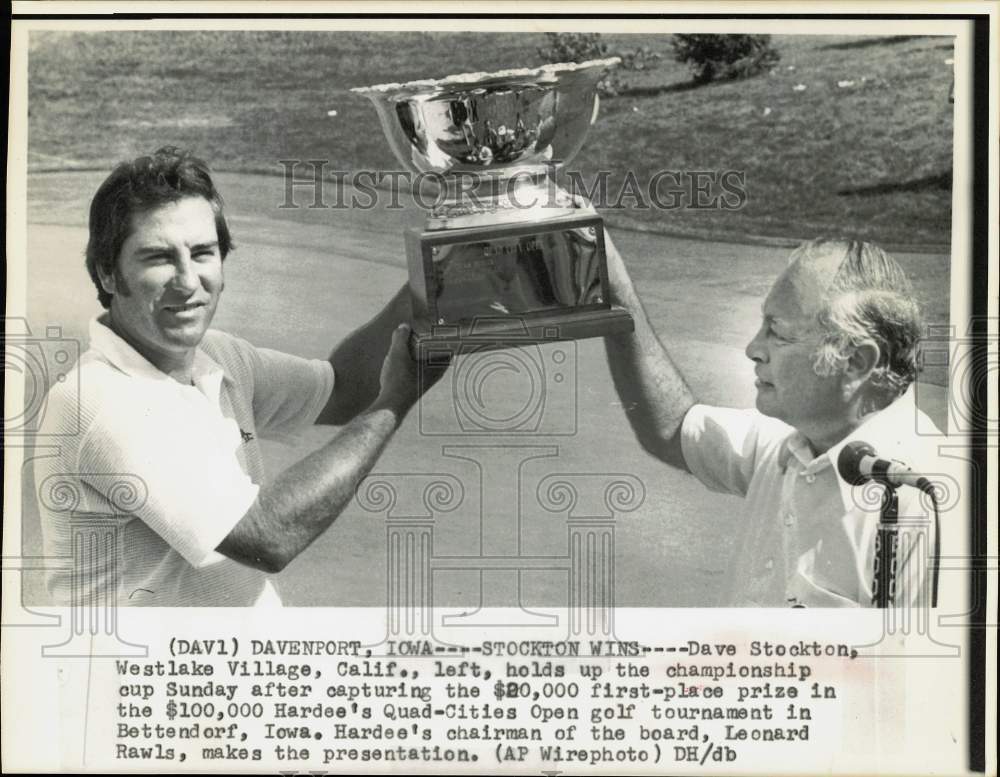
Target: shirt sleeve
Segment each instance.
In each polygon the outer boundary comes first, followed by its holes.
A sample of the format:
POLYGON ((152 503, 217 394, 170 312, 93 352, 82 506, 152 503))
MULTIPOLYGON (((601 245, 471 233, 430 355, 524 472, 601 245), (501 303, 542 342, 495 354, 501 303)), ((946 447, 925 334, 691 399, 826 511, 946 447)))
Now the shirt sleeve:
POLYGON ((308 359, 269 349, 249 347, 253 386, 253 411, 257 432, 262 438, 288 441, 298 432, 314 423, 330 397, 334 387, 334 373, 332 365, 325 360, 308 359))
POLYGON ((753 474, 758 464, 763 445, 776 441, 788 433, 778 428, 756 411, 695 405, 686 413, 681 430, 682 453, 687 467, 703 485, 715 492, 746 496, 753 474))
POLYGON ((129 514, 144 522, 195 568, 204 566, 215 560, 214 550, 253 505, 259 489, 240 466, 236 457, 217 447, 193 444, 185 438, 184 427, 165 414, 132 412, 120 408, 100 413, 81 442, 79 465, 80 478, 100 492, 113 505, 115 501, 116 473, 127 473, 129 483, 141 483, 141 492, 128 509, 129 514))

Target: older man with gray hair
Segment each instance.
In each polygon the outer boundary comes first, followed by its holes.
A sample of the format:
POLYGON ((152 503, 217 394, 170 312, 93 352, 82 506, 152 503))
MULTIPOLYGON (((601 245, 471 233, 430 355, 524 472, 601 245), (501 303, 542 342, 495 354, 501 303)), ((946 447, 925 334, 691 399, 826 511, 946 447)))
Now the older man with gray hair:
MULTIPOLYGON (((876 543, 879 525, 879 500, 838 476, 837 457, 848 443, 864 440, 884 456, 927 466, 932 463, 915 431, 918 421, 912 387, 917 371, 921 316, 912 289, 898 263, 878 247, 866 242, 815 240, 796 249, 763 303, 761 324, 744 353, 756 364, 756 410, 711 407, 699 404, 651 326, 620 255, 608 240, 608 263, 613 301, 630 310, 636 322, 635 332, 606 338, 606 349, 614 383, 636 437, 645 450, 667 464, 693 474, 710 490, 743 496, 742 537, 724 605, 770 607, 797 606, 837 607, 872 606, 878 585, 876 543)), ((932 564, 937 542, 919 491, 900 488, 898 546, 889 602, 902 607, 930 603, 934 593, 932 564)))

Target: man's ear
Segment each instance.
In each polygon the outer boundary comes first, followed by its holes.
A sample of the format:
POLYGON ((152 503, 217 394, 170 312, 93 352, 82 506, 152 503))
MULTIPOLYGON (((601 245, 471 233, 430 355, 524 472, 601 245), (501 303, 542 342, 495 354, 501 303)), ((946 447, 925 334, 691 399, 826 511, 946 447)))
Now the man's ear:
POLYGON ((852 396, 862 389, 873 372, 878 365, 880 358, 880 349, 874 341, 866 340, 855 347, 848 361, 843 373, 843 385, 845 396, 852 396))
POLYGON ((116 284, 113 271, 108 274, 102 266, 98 265, 97 267, 97 271, 100 282, 103 289, 106 293, 114 295, 116 292, 116 284))

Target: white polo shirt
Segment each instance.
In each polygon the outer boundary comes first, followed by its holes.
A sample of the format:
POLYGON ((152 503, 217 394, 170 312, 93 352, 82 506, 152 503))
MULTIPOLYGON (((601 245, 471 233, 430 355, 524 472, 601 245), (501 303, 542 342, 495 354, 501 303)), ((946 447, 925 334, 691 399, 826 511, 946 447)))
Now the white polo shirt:
POLYGON ((54 603, 69 604, 86 597, 103 597, 110 587, 119 604, 178 606, 196 605, 240 606, 276 598, 264 573, 228 559, 214 550, 254 503, 265 473, 259 438, 285 438, 313 423, 332 392, 334 380, 332 365, 253 346, 244 340, 210 329, 195 353, 192 385, 183 385, 161 372, 97 318, 90 323, 90 347, 67 380, 51 388, 43 423, 48 434, 64 434, 58 455, 36 458, 35 470, 45 554, 72 560, 49 573, 47 581, 54 603), (103 527, 118 525, 120 563, 108 563, 108 533, 103 527))
MULTIPOLYGON (((867 420, 833 448, 814 458, 804 437, 788 425, 752 410, 738 410, 697 405, 689 411, 682 424, 682 451, 690 471, 710 490, 742 496, 746 501, 737 522, 743 529, 723 606, 782 607, 801 605, 815 607, 872 607, 876 535, 879 519, 879 485, 851 486, 837 475, 836 461, 841 450, 849 441, 862 440, 872 445, 881 457, 901 459, 926 473, 942 473, 931 439, 917 435, 915 429, 935 430, 932 423, 915 406, 912 387, 902 397, 867 420)), ((914 487, 899 488, 899 547, 896 604, 918 605, 930 600, 931 578, 928 559, 933 557, 934 530, 931 510, 914 487)))

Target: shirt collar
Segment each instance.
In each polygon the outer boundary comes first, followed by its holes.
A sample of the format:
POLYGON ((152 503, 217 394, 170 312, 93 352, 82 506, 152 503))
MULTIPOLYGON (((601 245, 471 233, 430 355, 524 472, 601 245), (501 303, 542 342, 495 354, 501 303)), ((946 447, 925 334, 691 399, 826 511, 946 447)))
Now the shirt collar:
POLYGON ((899 449, 904 444, 900 436, 900 430, 910 428, 916 423, 916 409, 914 388, 911 384, 906 392, 885 408, 869 415, 856 429, 821 455, 813 458, 809 444, 804 435, 796 430, 786 439, 779 455, 779 464, 785 469, 793 457, 814 473, 830 466, 836 478, 845 510, 850 510, 853 506, 864 503, 856 498, 854 492, 856 487, 846 482, 837 471, 837 460, 842 449, 850 442, 861 441, 869 443, 882 457, 891 457, 900 453, 899 449))
MULTIPOLYGON (((107 314, 103 314, 92 319, 89 324, 90 347, 116 368, 132 377, 141 377, 153 380, 172 380, 169 375, 161 371, 112 330, 107 324, 107 314)), ((226 371, 199 346, 196 350, 192 370, 192 379, 197 384, 220 384, 222 379, 231 380, 226 371)))

